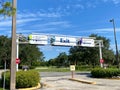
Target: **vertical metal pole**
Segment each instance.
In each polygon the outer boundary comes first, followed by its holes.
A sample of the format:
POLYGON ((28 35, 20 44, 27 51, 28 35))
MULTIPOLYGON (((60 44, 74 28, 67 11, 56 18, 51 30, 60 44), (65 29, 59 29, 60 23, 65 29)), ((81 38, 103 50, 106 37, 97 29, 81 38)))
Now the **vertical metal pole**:
MULTIPOLYGON (((19 57, 19 34, 17 37, 16 43, 17 41, 17 54, 16 52, 17 56, 16 58, 18 59, 19 57)), ((18 68, 19 66, 17 62, 16 67, 16 71, 18 71, 18 68)))
MULTIPOLYGON (((10 90, 15 90, 16 86, 16 11, 15 13, 12 17, 12 45, 11 58, 11 63, 10 76, 10 90)), ((14 9, 15 7, 16 9, 16 0, 11 1, 14 3, 12 4, 14 9)))
MULTIPOLYGON (((99 42, 99 50, 100 56, 100 60, 102 60, 102 53, 101 42, 99 42)), ((103 63, 100 63, 101 68, 103 68, 103 63)))
POLYGON ((71 71, 72 77, 73 79, 74 77, 74 71, 71 71))
POLYGON ((116 48, 116 58, 118 65, 117 67, 120 68, 119 63, 119 57, 117 44, 116 33, 115 26, 114 19, 112 19, 113 23, 114 33, 115 44, 116 48))
POLYGON ((116 34, 115 23, 113 18, 112 20, 109 21, 113 23, 114 35, 114 37, 116 49, 116 58, 118 65, 117 67, 120 69, 120 65, 119 56, 117 44, 116 34))
POLYGON ((5 83, 6 71, 6 61, 5 59, 4 68, 4 77, 3 86, 3 90, 5 90, 5 83))

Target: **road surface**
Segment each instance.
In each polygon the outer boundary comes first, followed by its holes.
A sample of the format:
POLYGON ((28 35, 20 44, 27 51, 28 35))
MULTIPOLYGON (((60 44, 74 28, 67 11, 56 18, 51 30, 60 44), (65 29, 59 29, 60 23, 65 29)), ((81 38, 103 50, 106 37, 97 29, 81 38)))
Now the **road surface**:
POLYGON ((41 78, 42 88, 39 90, 120 90, 120 80, 103 79, 99 79, 90 77, 91 76, 89 72, 79 72, 75 73, 74 78, 83 80, 92 81, 96 82, 95 86, 94 84, 88 84, 75 81, 72 81, 68 79, 71 78, 71 72, 41 72, 41 78))

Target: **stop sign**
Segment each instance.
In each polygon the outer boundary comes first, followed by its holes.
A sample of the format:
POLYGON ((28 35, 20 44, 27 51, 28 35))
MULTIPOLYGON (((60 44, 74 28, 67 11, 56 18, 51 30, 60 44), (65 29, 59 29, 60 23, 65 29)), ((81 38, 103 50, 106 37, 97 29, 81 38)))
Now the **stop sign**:
POLYGON ((104 63, 104 60, 102 59, 100 59, 100 63, 104 63))
POLYGON ((16 58, 16 64, 19 64, 20 63, 20 59, 18 58, 16 58))

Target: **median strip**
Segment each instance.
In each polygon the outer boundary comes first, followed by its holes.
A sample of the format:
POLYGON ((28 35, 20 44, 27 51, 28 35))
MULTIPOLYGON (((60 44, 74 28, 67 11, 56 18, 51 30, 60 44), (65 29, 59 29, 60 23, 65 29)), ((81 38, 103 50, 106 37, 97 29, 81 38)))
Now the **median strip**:
POLYGON ((96 84, 96 82, 83 80, 73 78, 69 78, 69 80, 75 81, 83 83, 92 84, 96 84))

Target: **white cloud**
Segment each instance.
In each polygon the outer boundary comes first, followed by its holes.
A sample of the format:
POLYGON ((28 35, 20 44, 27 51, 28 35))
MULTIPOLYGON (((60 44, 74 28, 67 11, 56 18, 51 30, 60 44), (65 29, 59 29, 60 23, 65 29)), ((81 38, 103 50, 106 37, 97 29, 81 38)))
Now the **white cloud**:
POLYGON ((84 5, 80 4, 76 4, 72 6, 75 8, 84 9, 85 8, 84 5))
POLYGON ((42 12, 39 11, 35 12, 31 12, 33 13, 29 12, 18 12, 17 17, 18 18, 28 18, 33 17, 31 18, 42 17, 47 17, 45 18, 49 17, 53 18, 57 18, 63 16, 59 13, 55 12, 42 12))
MULTIPOLYGON (((27 18, 25 19, 17 19, 17 24, 20 25, 18 24, 23 24, 28 22, 40 20, 39 18, 27 18)), ((7 20, 0 22, 0 27, 10 27, 12 24, 12 20, 7 20)))
MULTIPOLYGON (((102 29, 97 29, 85 30, 77 31, 77 33, 85 32, 96 33, 94 32, 100 33, 104 33, 113 32, 114 31, 113 28, 100 28, 102 29)), ((120 32, 120 28, 116 28, 116 32, 120 32)))
POLYGON ((120 2, 120 0, 101 0, 106 3, 109 2, 111 2, 115 4, 119 4, 120 2))
MULTIPOLYGON (((113 32, 113 28, 103 28, 101 29, 96 29, 92 31, 103 32, 113 32)), ((120 28, 116 28, 116 32, 120 32, 120 28)))
POLYGON ((119 4, 120 2, 120 0, 112 0, 114 4, 119 4))
POLYGON ((57 21, 53 22, 49 22, 43 25, 57 25, 68 24, 68 22, 64 21, 57 21))
POLYGON ((0 27, 6 27, 11 26, 12 23, 11 20, 6 20, 1 22, 0 23, 0 27))
POLYGON ((38 18, 28 18, 26 19, 19 19, 17 20, 17 24, 21 24, 33 21, 36 21, 40 19, 38 18))

